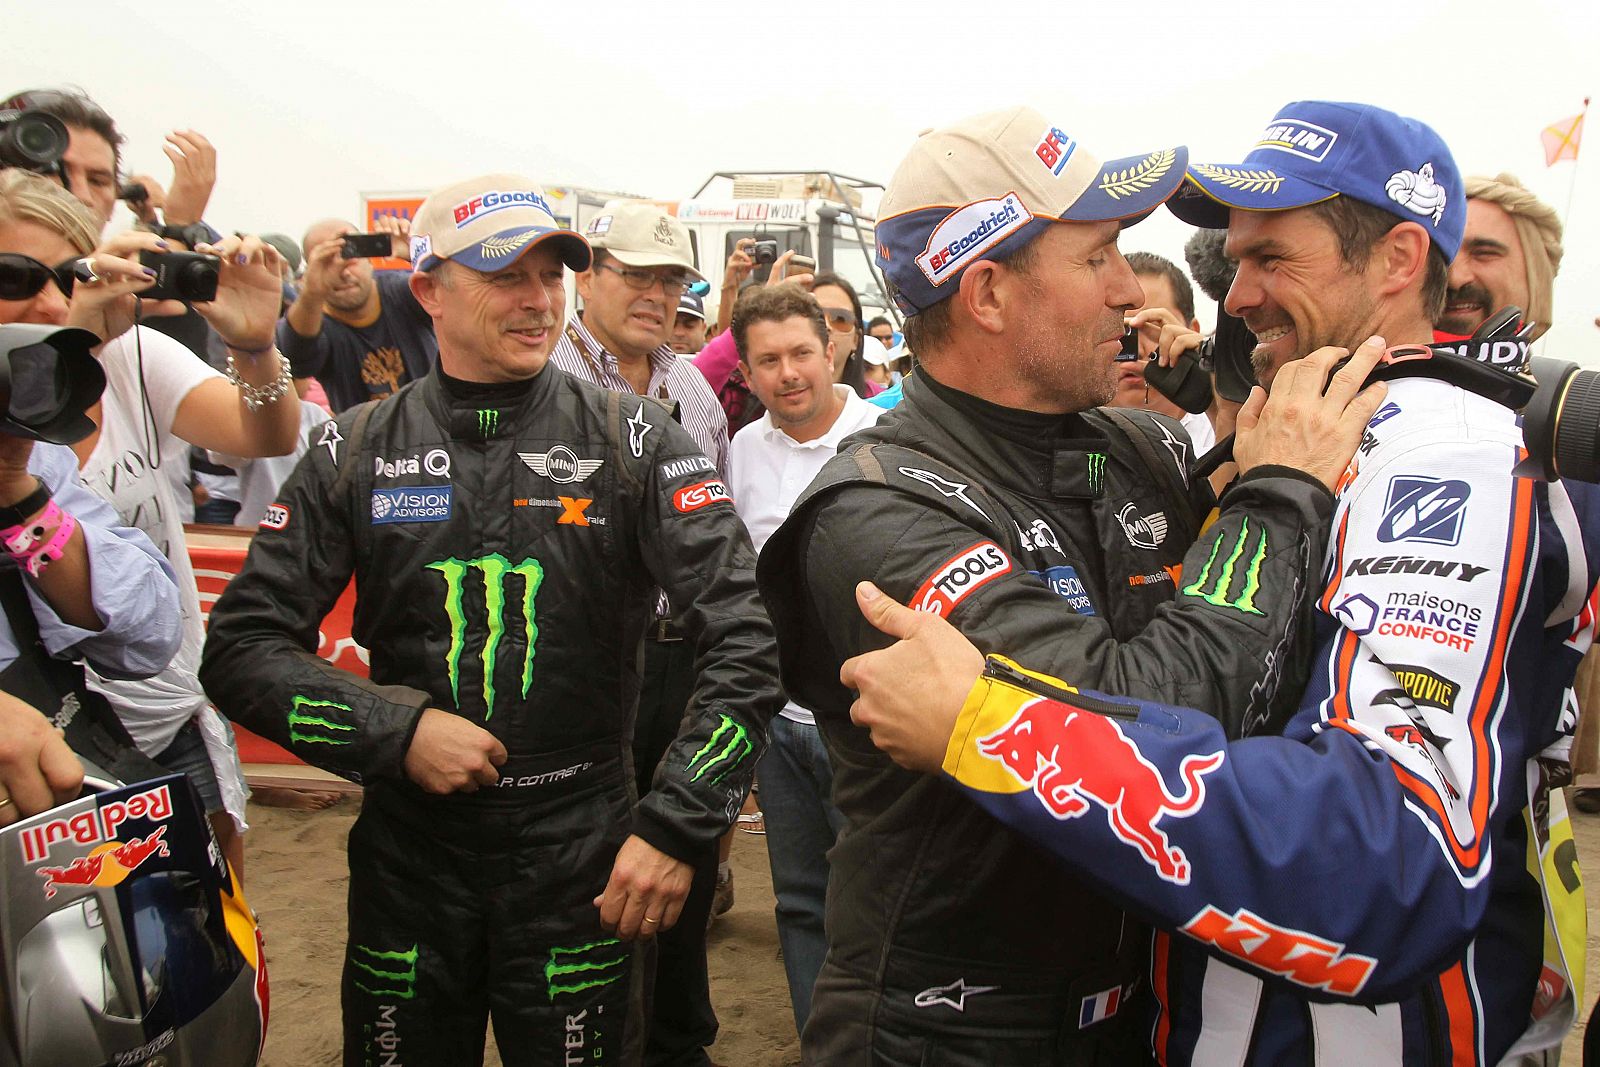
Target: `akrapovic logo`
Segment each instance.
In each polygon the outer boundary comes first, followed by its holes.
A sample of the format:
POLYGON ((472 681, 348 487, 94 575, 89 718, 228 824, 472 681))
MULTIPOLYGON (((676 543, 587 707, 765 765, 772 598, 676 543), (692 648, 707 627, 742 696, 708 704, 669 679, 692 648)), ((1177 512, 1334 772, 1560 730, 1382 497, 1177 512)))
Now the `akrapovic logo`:
POLYGON ((913 595, 910 606, 915 610, 948 617, 955 607, 980 587, 1013 570, 1012 561, 998 545, 990 540, 975 544, 939 566, 913 595))
POLYGON ((1033 218, 1014 191, 1002 198, 983 200, 968 204, 950 213, 931 233, 924 251, 916 257, 916 262, 930 282, 937 287, 967 263, 1025 226, 1033 218))
POLYGON ((1281 118, 1275 120, 1265 131, 1255 147, 1283 151, 1316 162, 1323 162, 1337 140, 1338 134, 1320 126, 1293 119, 1281 118))

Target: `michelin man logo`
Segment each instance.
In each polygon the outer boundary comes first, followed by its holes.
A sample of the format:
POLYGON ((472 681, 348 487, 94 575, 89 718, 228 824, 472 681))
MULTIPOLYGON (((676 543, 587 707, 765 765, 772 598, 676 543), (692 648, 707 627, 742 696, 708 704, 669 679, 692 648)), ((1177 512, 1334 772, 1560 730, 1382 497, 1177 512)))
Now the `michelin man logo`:
POLYGON ((1386 183, 1386 193, 1394 201, 1411 212, 1426 217, 1430 216, 1436 226, 1441 222, 1447 203, 1447 195, 1444 187, 1435 181, 1432 162, 1426 162, 1418 171, 1401 170, 1392 175, 1386 183))

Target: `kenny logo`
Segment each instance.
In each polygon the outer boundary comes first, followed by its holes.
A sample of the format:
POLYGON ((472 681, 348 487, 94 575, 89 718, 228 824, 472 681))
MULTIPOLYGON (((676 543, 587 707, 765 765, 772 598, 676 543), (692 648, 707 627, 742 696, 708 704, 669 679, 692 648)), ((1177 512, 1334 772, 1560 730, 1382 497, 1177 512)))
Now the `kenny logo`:
POLYGON ((1386 556, 1352 559, 1344 573, 1346 577, 1380 574, 1416 574, 1443 578, 1453 576, 1459 581, 1469 583, 1488 571, 1488 567, 1478 566, 1452 561, 1405 556, 1386 556))
POLYGON ((436 447, 420 457, 416 455, 390 460, 375 456, 375 477, 395 477, 425 473, 431 476, 448 478, 451 473, 451 460, 447 451, 436 447))
POLYGON ((1013 562, 998 545, 991 541, 983 541, 973 545, 939 566, 913 595, 909 605, 915 610, 934 614, 948 618, 953 609, 979 588, 1011 571, 1013 562))
POLYGON ((1279 118, 1265 130, 1262 137, 1255 147, 1282 151, 1316 162, 1323 162, 1337 141, 1338 134, 1323 127, 1293 119, 1279 118))
POLYGON ((1024 227, 1033 217, 1016 194, 1012 192, 1001 198, 976 201, 954 210, 941 221, 931 233, 924 251, 916 257, 916 262, 931 284, 937 286, 956 274, 965 265, 1024 227))
POLYGON ((1268 552, 1268 541, 1265 528, 1252 536, 1249 520, 1244 518, 1230 545, 1226 533, 1217 539, 1199 576, 1181 590, 1184 595, 1195 597, 1213 605, 1260 617, 1266 614, 1255 606, 1255 596, 1259 590, 1261 566, 1268 552))
POLYGON ((518 453, 519 458, 533 472, 558 484, 568 484, 587 479, 600 470, 604 463, 604 459, 580 459, 572 449, 564 445, 556 445, 544 453, 518 453))
POLYGON ((445 580, 444 609, 451 630, 446 662, 453 700, 460 710, 461 660, 471 638, 472 620, 468 618, 467 603, 469 591, 482 590, 485 633, 480 654, 485 722, 493 715, 496 698, 496 662, 507 628, 508 597, 507 578, 514 575, 520 578, 521 596, 520 619, 525 651, 522 666, 520 696, 525 699, 530 691, 538 630, 536 619, 536 597, 545 573, 540 561, 528 557, 515 565, 498 553, 474 559, 462 560, 452 558, 427 564, 425 569, 439 572, 445 580), (479 580, 470 580, 475 573, 479 580))
POLYGON ((1471 491, 1467 482, 1398 475, 1390 480, 1386 502, 1386 513, 1379 526, 1377 534, 1379 540, 1388 543, 1405 540, 1453 546, 1459 543, 1464 521, 1465 507, 1471 491))

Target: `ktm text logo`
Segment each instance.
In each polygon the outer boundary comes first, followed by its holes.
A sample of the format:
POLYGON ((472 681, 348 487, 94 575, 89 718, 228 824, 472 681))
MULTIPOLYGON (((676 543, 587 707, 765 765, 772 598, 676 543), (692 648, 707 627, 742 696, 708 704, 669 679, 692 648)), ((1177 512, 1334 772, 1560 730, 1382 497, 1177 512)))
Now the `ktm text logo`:
POLYGON ((1182 927, 1183 931, 1231 956, 1305 987, 1344 996, 1356 996, 1364 987, 1377 963, 1372 957, 1346 953, 1345 946, 1304 932, 1277 926, 1243 908, 1231 916, 1209 904, 1182 927))

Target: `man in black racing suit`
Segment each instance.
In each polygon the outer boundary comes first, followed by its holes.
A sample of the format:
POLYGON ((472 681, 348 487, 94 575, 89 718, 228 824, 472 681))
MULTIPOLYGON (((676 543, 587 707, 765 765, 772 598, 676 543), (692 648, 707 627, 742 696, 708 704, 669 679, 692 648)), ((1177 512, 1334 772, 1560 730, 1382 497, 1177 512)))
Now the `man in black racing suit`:
POLYGON ((982 649, 1019 648, 1104 688, 1199 705, 1220 717, 1268 720, 1293 708, 1309 642, 1305 609, 1312 563, 1322 558, 1334 499, 1328 487, 1345 465, 1377 400, 1340 385, 1320 395, 1333 349, 1298 381, 1298 413, 1258 396, 1242 412, 1238 456, 1245 473, 1223 499, 1218 519, 1195 541, 1209 494, 1191 479, 1188 435, 1168 418, 1107 408, 1124 315, 1143 302, 1137 282, 1115 246, 1119 227, 1157 208, 1180 184, 1185 166, 1182 148, 1101 165, 1035 111, 1015 108, 924 136, 891 181, 879 216, 879 261, 895 289, 920 366, 893 414, 845 442, 761 553, 760 582, 779 635, 784 682, 792 698, 815 712, 835 768, 835 798, 847 825, 829 859, 828 951, 802 1041, 806 1062, 819 1065, 1132 1064, 1149 1060, 1144 1010, 1134 1010, 1149 933, 944 784, 897 768, 849 718, 851 695, 836 682, 842 660, 889 642, 865 623, 855 601, 855 583, 868 578, 894 598, 949 619, 982 649))
POLYGON ((563 267, 587 268, 590 250, 580 236, 558 228, 535 184, 497 174, 440 190, 421 206, 413 227, 414 289, 438 327, 440 365, 390 398, 345 413, 305 456, 269 511, 243 568, 214 609, 201 678, 221 709, 310 762, 365 784, 363 810, 350 835, 349 935, 342 992, 346 1064, 479 1064, 489 1013, 506 1063, 637 1063, 645 954, 633 944, 673 925, 690 882, 689 857, 725 833, 746 795, 778 696, 770 625, 755 594, 751 545, 707 459, 661 405, 581 383, 546 362, 563 319, 563 267), (629 753, 642 639, 660 586, 698 645, 698 683, 681 732, 644 797, 635 799, 629 753), (316 656, 319 622, 353 573, 357 584, 353 636, 371 651, 371 682, 338 671, 316 656))

